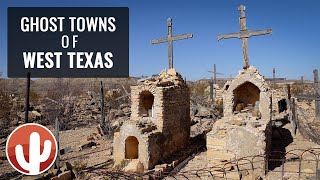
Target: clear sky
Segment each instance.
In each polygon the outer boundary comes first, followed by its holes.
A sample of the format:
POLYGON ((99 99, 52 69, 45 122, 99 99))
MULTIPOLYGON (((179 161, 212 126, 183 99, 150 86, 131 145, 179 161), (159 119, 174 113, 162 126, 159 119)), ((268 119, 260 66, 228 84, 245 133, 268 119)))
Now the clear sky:
POLYGON ((313 68, 320 68, 320 0, 267 0, 261 1, 209 0, 194 0, 190 1, 180 0, 160 0, 156 1, 144 0, 58 0, 0 0, 0 71, 7 72, 7 7, 117 7, 129 7, 130 21, 130 76, 150 75, 158 73, 163 69, 168 67, 167 52, 167 44, 150 45, 150 40, 167 36, 167 17, 173 17, 173 35, 188 33, 193 33, 194 38, 174 42, 173 59, 175 68, 189 80, 193 80, 212 77, 207 71, 213 69, 213 64, 217 64, 217 70, 225 75, 219 77, 226 77, 235 76, 242 67, 243 63, 241 40, 237 39, 232 39, 217 41, 218 34, 230 33, 239 31, 239 13, 237 9, 240 4, 246 5, 247 26, 249 30, 259 30, 272 28, 273 34, 249 38, 249 54, 250 64, 258 68, 261 74, 267 77, 272 77, 272 68, 276 68, 277 77, 284 77, 292 79, 297 79, 304 75, 306 79, 313 79, 313 68))

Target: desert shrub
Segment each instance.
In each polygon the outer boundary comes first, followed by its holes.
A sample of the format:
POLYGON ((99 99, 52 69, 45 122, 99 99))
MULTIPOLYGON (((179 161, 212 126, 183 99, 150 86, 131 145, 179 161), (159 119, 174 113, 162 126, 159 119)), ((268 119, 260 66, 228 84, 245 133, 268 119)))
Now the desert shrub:
POLYGON ((31 90, 30 93, 30 101, 36 104, 40 101, 41 97, 40 96, 37 92, 31 90))
POLYGON ((192 96, 203 96, 205 94, 205 90, 208 86, 209 84, 206 82, 198 82, 200 83, 196 83, 190 86, 190 91, 192 96))
POLYGON ((294 95, 302 94, 304 90, 304 86, 303 83, 294 83, 291 88, 291 93, 294 95))
POLYGON ((74 110, 75 103, 74 92, 75 91, 70 88, 71 85, 69 80, 62 79, 58 79, 52 83, 51 89, 48 90, 43 101, 45 105, 44 113, 46 118, 45 123, 49 124, 53 124, 54 123, 56 118, 58 118, 60 123, 60 130, 64 130, 69 129, 69 128, 68 124, 72 121, 74 110))
POLYGON ((2 129, 2 131, 0 131, 0 138, 7 135, 7 131, 6 131, 10 125, 11 119, 10 112, 12 108, 13 104, 9 95, 5 90, 5 81, 2 79, 0 79, 0 129, 2 129))
POLYGON ((209 84, 207 83, 209 82, 198 82, 189 86, 190 90, 190 97, 193 104, 198 104, 205 105, 206 101, 208 98, 207 93, 206 95, 205 91, 209 84))

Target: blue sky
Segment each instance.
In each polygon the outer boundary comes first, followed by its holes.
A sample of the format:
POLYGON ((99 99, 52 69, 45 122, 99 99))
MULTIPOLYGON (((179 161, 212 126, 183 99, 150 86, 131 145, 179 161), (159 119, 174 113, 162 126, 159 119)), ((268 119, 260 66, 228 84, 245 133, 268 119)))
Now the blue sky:
POLYGON ((246 5, 247 26, 249 30, 273 29, 273 34, 249 38, 249 52, 250 64, 258 68, 261 74, 267 77, 272 77, 272 67, 276 68, 277 76, 293 79, 297 79, 304 75, 306 79, 313 79, 312 72, 314 68, 320 68, 320 10, 320 1, 314 0, 303 1, 293 0, 268 0, 262 1, 208 0, 204 1, 168 0, 155 1, 145 0, 75 0, 71 1, 65 0, 29 0, 1 0, 0 5, 0 70, 6 73, 7 63, 7 7, 96 7, 129 7, 130 21, 130 75, 135 76, 155 74, 168 67, 167 61, 167 44, 150 45, 150 40, 165 37, 167 33, 166 18, 173 17, 173 35, 188 33, 193 33, 194 37, 190 39, 174 42, 173 58, 175 68, 189 80, 193 80, 212 77, 207 71, 213 69, 213 64, 217 64, 217 70, 225 75, 219 77, 226 77, 235 76, 242 67, 243 63, 241 40, 237 39, 217 41, 217 35, 239 31, 239 14, 237 7, 241 4, 246 5))

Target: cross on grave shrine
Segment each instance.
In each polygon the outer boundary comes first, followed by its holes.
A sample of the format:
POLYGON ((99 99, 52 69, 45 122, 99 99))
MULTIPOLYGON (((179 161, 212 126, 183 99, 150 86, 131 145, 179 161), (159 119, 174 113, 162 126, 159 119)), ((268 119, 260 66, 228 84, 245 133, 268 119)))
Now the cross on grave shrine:
POLYGON ((167 21, 168 31, 168 36, 165 38, 155 39, 157 40, 151 40, 151 44, 157 44, 161 43, 168 42, 168 57, 169 69, 173 68, 173 41, 181 40, 191 38, 193 37, 193 34, 184 34, 176 36, 172 36, 172 19, 170 18, 169 17, 167 21))
POLYGON ((246 9, 244 5, 240 5, 238 9, 240 12, 240 19, 239 17, 240 25, 240 32, 236 33, 232 33, 228 34, 218 35, 218 40, 225 39, 234 38, 238 38, 242 40, 242 47, 244 59, 244 63, 243 68, 246 69, 251 65, 249 65, 248 48, 248 38, 252 36, 256 36, 270 34, 272 33, 272 29, 262 30, 251 31, 247 29, 246 25, 246 21, 245 10, 246 9))
POLYGON ((216 77, 217 73, 219 75, 225 75, 216 71, 216 64, 214 64, 214 71, 209 71, 207 72, 213 73, 214 77, 213 76, 214 80, 213 83, 211 78, 210 87, 210 99, 213 100, 213 95, 214 93, 216 97, 216 93, 212 92, 214 91, 213 84, 217 84, 217 80, 216 77))

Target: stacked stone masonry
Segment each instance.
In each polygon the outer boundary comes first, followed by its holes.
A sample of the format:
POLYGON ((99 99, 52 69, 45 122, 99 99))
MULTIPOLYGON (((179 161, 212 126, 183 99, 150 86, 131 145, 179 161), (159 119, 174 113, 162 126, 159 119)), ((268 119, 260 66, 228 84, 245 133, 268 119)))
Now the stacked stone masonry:
MULTIPOLYGON (((232 81, 228 81, 223 88, 224 117, 218 120, 213 126, 212 130, 207 135, 207 152, 208 168, 214 171, 222 170, 213 167, 223 167, 234 166, 223 164, 227 162, 245 157, 261 155, 261 158, 270 151, 271 145, 271 137, 272 131, 271 124, 271 91, 268 85, 264 79, 254 67, 250 66, 249 68, 240 71, 238 75, 232 81)), ((253 165, 256 167, 261 167, 262 172, 265 161, 263 157, 262 160, 258 161, 253 165)), ((231 168, 238 168, 236 167, 228 167, 231 168)), ((240 167, 244 169, 246 167, 240 167)))
POLYGON ((146 80, 143 84, 131 87, 131 99, 132 103, 131 108, 131 115, 130 120, 124 123, 120 129, 120 131, 115 133, 114 138, 114 159, 116 164, 120 164, 124 160, 138 159, 140 163, 142 163, 145 169, 151 169, 160 161, 168 157, 173 153, 185 146, 188 143, 190 135, 190 100, 189 89, 179 73, 176 72, 175 69, 169 69, 161 72, 158 77, 146 80))

